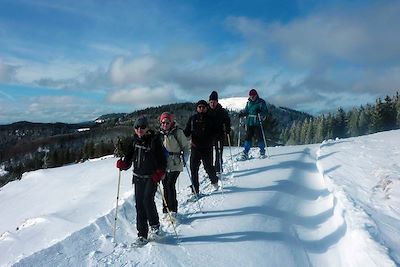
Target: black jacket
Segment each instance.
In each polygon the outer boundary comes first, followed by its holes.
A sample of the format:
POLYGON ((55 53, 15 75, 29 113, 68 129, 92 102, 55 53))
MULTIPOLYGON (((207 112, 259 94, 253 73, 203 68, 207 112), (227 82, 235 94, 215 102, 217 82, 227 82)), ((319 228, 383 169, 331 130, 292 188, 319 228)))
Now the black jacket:
POLYGON ((226 109, 224 108, 218 103, 217 107, 214 109, 208 108, 208 112, 213 119, 213 120, 215 124, 216 132, 216 136, 217 140, 224 140, 226 134, 230 133, 231 129, 231 121, 228 113, 226 109))
POLYGON ((133 162, 133 169, 134 175, 143 176, 151 176, 156 170, 160 170, 165 171, 167 163, 166 158, 164 154, 163 149, 161 138, 159 134, 155 134, 152 130, 150 130, 140 139, 135 133, 131 144, 128 148, 124 160, 130 167, 133 162))
POLYGON ((190 117, 185 127, 184 132, 187 137, 191 137, 192 148, 197 148, 199 149, 212 147, 215 139, 216 133, 215 123, 213 121, 211 116, 207 113, 196 113, 190 117))

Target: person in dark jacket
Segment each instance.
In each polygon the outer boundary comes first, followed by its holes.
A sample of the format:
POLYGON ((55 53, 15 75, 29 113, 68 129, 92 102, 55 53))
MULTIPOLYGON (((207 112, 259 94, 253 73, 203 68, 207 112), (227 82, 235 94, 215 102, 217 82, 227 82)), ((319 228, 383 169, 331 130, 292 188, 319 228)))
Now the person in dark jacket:
POLYGON ((121 170, 128 170, 133 164, 133 179, 135 186, 135 195, 137 219, 137 224, 138 238, 134 244, 141 245, 147 243, 148 239, 157 239, 162 235, 162 231, 160 227, 159 218, 154 199, 158 184, 162 180, 165 175, 166 165, 166 159, 164 155, 161 137, 149 129, 148 121, 146 117, 142 116, 135 121, 134 128, 135 133, 131 144, 125 149, 126 153, 124 158, 117 161, 117 167, 121 170), (149 232, 149 224, 150 226, 150 235, 149 232))
POLYGON ((208 103, 204 100, 199 100, 196 105, 196 109, 197 113, 191 116, 188 121, 184 130, 184 132, 187 137, 191 137, 191 151, 190 164, 192 183, 192 190, 194 194, 199 194, 199 178, 198 173, 201 162, 202 162, 205 170, 208 175, 212 185, 216 191, 218 188, 218 178, 212 164, 213 160, 213 146, 215 138, 215 130, 214 123, 208 113, 208 103))
POLYGON ((230 133, 231 129, 231 121, 228 112, 218 102, 218 93, 214 90, 209 97, 209 108, 210 106, 209 112, 210 116, 212 116, 215 123, 216 132, 216 136, 214 144, 215 150, 215 162, 214 166, 217 173, 223 173, 222 164, 223 160, 222 159, 223 153, 223 149, 225 138, 230 133))
POLYGON ((249 92, 249 98, 244 110, 239 113, 239 117, 246 117, 246 135, 244 145, 244 150, 241 157, 241 160, 245 160, 248 159, 248 153, 252 145, 252 139, 254 135, 257 139, 260 152, 260 157, 263 158, 265 157, 265 144, 263 139, 262 130, 262 122, 265 118, 267 114, 267 110, 266 103, 262 98, 260 98, 256 89, 251 89, 249 92))

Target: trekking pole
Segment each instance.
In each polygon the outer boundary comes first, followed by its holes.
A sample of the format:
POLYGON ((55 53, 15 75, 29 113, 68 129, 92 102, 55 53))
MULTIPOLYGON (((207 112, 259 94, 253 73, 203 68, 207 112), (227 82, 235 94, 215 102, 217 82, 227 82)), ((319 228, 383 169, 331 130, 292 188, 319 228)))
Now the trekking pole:
POLYGON ((117 223, 118 206, 119 198, 120 188, 121 174, 121 170, 119 170, 118 181, 117 196, 116 201, 115 216, 114 220, 113 235, 113 241, 115 242, 116 227, 117 223))
POLYGON ((218 159, 220 163, 220 175, 219 179, 221 182, 221 188, 223 194, 223 188, 222 173, 223 168, 222 167, 223 162, 222 161, 222 149, 221 142, 219 141, 217 142, 220 153, 219 151, 219 159, 218 159))
POLYGON ((175 224, 172 218, 170 209, 168 207, 167 202, 161 188, 160 183, 157 183, 160 193, 162 197, 163 202, 166 208, 168 216, 172 226, 173 226, 173 229, 177 240, 179 243, 179 238, 177 233, 175 224))
POLYGON ((198 194, 195 189, 193 183, 193 181, 186 163, 185 166, 186 169, 191 182, 191 187, 193 192, 194 192, 196 199, 196 201, 198 205, 198 207, 201 213, 204 213, 201 208, 200 205, 199 201, 198 194))
MULTIPOLYGON (((121 174, 121 169, 119 169, 118 174, 118 180, 117 193, 116 204, 114 221, 113 234, 113 241, 115 242, 116 227, 117 223, 118 207, 120 190, 121 174)), ((121 146, 122 146, 120 138, 118 138, 117 145, 116 145, 114 153, 120 156, 120 160, 122 160, 122 156, 121 153, 122 149, 121 146)))
POLYGON ((268 159, 270 156, 268 150, 265 136, 264 129, 262 124, 261 117, 260 113, 258 113, 258 118, 259 120, 262 133, 265 146, 265 148, 267 155, 268 159))
POLYGON ((177 192, 179 195, 180 191, 180 186, 179 177, 178 175, 177 182, 177 188, 178 188, 177 192))
POLYGON ((227 133, 227 136, 229 148, 230 154, 232 165, 232 171, 234 167, 233 164, 233 158, 232 154, 231 143, 230 135, 231 134, 227 133))
POLYGON ((240 147, 240 137, 241 131, 240 133, 241 120, 241 116, 239 119, 238 134, 238 140, 237 144, 239 144, 236 146, 240 147))

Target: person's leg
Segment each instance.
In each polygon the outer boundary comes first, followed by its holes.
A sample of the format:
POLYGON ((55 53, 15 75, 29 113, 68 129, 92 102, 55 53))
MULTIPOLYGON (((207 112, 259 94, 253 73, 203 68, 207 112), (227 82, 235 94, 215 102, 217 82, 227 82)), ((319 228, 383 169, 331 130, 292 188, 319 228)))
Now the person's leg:
POLYGON ((220 154, 219 143, 218 141, 215 141, 214 148, 215 146, 215 162, 214 167, 216 172, 220 172, 220 162, 219 158, 220 154))
POLYGON ((142 179, 145 180, 145 186, 143 195, 143 199, 144 207, 148 221, 150 226, 154 226, 159 225, 159 217, 157 211, 156 205, 154 200, 155 194, 157 190, 157 185, 151 180, 153 179, 142 179))
POLYGON ((260 126, 255 129, 256 139, 257 137, 258 144, 260 151, 260 155, 265 155, 265 147, 264 138, 263 138, 261 126, 260 126))
POLYGON ((137 217, 136 220, 136 225, 139 237, 143 237, 147 239, 148 233, 148 229, 147 216, 144 203, 144 195, 146 184, 144 179, 136 178, 134 178, 135 182, 135 204, 137 217))
POLYGON ((178 203, 177 201, 176 182, 178 177, 180 173, 179 171, 169 172, 169 178, 167 184, 168 200, 167 198, 168 207, 171 212, 177 212, 178 203))
MULTIPOLYGON (((192 148, 191 150, 190 165, 192 184, 196 193, 199 193, 199 180, 198 173, 201 162, 201 157, 200 152, 196 149, 192 148)), ((193 192, 193 187, 192 190, 193 192)))
POLYGON ((215 151, 216 151, 215 156, 215 171, 218 173, 222 173, 223 171, 222 165, 223 161, 222 162, 223 144, 223 140, 218 140, 217 142, 216 140, 215 151))
POLYGON ((164 180, 162 180, 163 188, 164 198, 165 196, 166 204, 163 200, 163 213, 167 213, 167 205, 169 196, 168 187, 168 182, 170 178, 170 172, 167 172, 164 180))
POLYGON ((212 160, 213 154, 212 147, 204 149, 201 151, 201 155, 204 168, 209 177, 210 180, 212 184, 214 184, 218 182, 218 178, 216 174, 215 170, 212 164, 212 160))
POLYGON ((252 144, 252 139, 254 135, 254 126, 248 126, 247 128, 246 135, 244 143, 244 151, 243 151, 247 156, 252 144))

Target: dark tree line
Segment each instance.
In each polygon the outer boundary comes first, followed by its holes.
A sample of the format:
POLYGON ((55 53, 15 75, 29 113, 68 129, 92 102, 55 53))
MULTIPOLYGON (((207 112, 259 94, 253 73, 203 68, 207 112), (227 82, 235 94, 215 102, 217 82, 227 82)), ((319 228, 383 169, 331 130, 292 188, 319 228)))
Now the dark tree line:
POLYGON ((334 113, 329 113, 313 118, 308 118, 302 121, 295 121, 292 125, 281 132, 281 139, 284 144, 291 145, 318 143, 328 139, 352 137, 400 128, 400 97, 398 91, 394 97, 387 96, 382 100, 381 98, 377 99, 374 105, 367 104, 358 108, 354 107, 351 111, 345 112, 341 107, 334 113))

